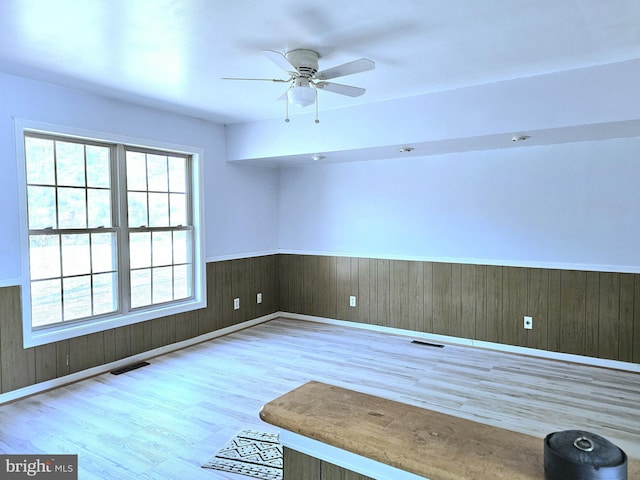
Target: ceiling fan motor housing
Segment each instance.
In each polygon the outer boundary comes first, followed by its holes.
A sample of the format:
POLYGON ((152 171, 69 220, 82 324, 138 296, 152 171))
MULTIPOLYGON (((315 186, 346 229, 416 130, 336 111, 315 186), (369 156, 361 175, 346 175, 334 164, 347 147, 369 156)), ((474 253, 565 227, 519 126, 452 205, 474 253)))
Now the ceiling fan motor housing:
POLYGON ((319 54, 313 50, 303 49, 297 49, 286 53, 285 56, 290 63, 296 68, 300 76, 306 78, 311 79, 318 72, 318 62, 319 54))

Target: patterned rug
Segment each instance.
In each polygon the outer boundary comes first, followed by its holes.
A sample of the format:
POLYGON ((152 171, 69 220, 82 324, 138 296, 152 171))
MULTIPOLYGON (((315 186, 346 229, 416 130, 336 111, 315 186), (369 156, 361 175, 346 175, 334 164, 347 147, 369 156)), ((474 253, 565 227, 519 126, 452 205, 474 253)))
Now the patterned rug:
POLYGON ((278 434, 267 433, 251 430, 243 430, 230 440, 212 457, 201 467, 210 468, 252 477, 264 480, 283 480, 283 453, 282 446, 279 442, 278 434))

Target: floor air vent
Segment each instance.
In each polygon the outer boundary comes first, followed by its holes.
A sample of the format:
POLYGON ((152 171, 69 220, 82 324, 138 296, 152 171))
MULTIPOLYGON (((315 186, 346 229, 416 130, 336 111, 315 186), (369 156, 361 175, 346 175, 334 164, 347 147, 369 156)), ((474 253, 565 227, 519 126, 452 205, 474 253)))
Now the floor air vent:
POLYGON ((117 369, 112 370, 110 373, 115 375, 119 375, 139 368, 149 365, 149 362, 146 362, 143 361, 139 362, 133 363, 117 369))
POLYGON ((413 340, 412 343, 413 343, 426 346, 438 348, 444 348, 444 345, 440 344, 433 343, 417 340, 413 340))

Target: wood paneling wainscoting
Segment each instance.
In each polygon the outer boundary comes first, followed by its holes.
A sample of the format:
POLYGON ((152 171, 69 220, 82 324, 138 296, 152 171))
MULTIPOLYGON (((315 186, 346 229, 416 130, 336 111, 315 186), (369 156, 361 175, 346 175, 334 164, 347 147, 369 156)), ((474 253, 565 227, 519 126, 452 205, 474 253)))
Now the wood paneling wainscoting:
POLYGON ((633 274, 482 265, 327 256, 282 254, 277 256, 280 304, 281 311, 398 328, 497 343, 626 362, 640 363, 640 274, 633 274), (523 329, 524 315, 533 316, 533 330, 523 329), (352 294, 358 298, 356 307, 349 307, 349 298, 352 294))
POLYGON ((343 468, 322 460, 288 448, 283 446, 283 451, 284 475, 283 480, 295 479, 314 480, 333 480, 337 479, 344 480, 374 480, 369 477, 343 468))
POLYGON ((207 309, 162 318, 28 349, 22 347, 20 289, 16 286, 0 288, 0 394, 109 363, 280 311, 411 330, 422 332, 627 362, 640 363, 640 274, 594 272, 329 256, 279 254, 214 262, 207 264, 207 309), (533 330, 523 330, 524 315, 533 316, 533 330), (357 296, 357 307, 349 307, 349 295, 357 296), (240 298, 241 309, 233 310, 233 298, 240 298), (263 304, 257 304, 255 294, 263 293, 263 304))
POLYGON ((270 314, 278 311, 276 255, 264 256, 207 263, 207 308, 139 323, 28 349, 23 348, 20 290, 18 286, 0 288, 0 394, 119 360, 270 314), (240 310, 233 310, 233 298, 240 298, 240 310), (256 295, 258 291, 262 293, 263 303, 256 304, 256 295))

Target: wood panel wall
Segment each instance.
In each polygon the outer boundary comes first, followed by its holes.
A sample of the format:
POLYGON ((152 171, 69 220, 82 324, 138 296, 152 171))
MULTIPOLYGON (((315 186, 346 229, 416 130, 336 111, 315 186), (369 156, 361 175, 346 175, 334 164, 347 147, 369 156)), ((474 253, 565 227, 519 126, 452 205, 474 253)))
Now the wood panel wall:
POLYGON ((118 360, 279 311, 297 313, 533 348, 636 363, 640 363, 640 274, 577 271, 308 255, 271 255, 267 256, 208 263, 207 268, 207 309, 162 318, 28 349, 22 347, 22 330, 19 286, 0 288, 0 394, 118 360), (523 315, 533 316, 534 328, 528 331, 523 329, 523 315), (350 295, 357 296, 357 307, 349 307, 350 295), (233 298, 240 298, 241 309, 233 310, 233 298), (257 305, 255 295, 263 292, 263 304, 257 305))
POLYGON ((302 255, 277 255, 280 310, 284 311, 505 344, 628 362, 640 363, 640 274, 632 274, 578 271, 342 257, 302 255), (524 315, 533 316, 533 330, 523 329, 524 315), (349 307, 349 295, 357 295, 357 307, 349 307))
POLYGON ((283 480, 298 480, 302 479, 307 480, 375 480, 370 477, 346 469, 286 447, 283 447, 283 480))
POLYGON ((0 394, 125 358, 269 314, 279 310, 276 274, 276 256, 267 256, 208 263, 207 268, 207 308, 182 314, 170 316, 28 349, 23 349, 20 290, 17 286, 0 288, 0 394), (233 310, 233 298, 240 298, 240 310, 233 310), (260 291, 263 295, 263 304, 256 304, 256 295, 260 291))

